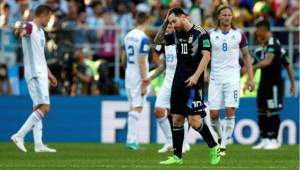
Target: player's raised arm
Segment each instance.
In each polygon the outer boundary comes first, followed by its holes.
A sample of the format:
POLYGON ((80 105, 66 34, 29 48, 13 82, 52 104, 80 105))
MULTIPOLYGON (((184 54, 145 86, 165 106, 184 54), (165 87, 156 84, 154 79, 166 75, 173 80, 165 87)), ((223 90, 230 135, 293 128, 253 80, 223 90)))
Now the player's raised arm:
POLYGON ((17 24, 16 22, 16 26, 15 35, 18 37, 28 36, 31 35, 33 27, 31 23, 27 23, 23 24, 22 22, 18 22, 17 24))
POLYGON ((168 28, 168 22, 169 24, 168 19, 168 17, 169 13, 168 13, 161 27, 156 35, 154 39, 154 43, 157 44, 164 44, 165 40, 164 41, 164 36, 166 32, 167 26, 168 28))

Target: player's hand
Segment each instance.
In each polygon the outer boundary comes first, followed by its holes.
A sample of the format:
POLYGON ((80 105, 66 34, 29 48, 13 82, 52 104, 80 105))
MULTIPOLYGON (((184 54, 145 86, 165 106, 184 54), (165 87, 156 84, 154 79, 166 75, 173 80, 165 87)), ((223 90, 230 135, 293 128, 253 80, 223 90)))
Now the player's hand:
POLYGON ((50 76, 49 74, 49 78, 51 87, 56 87, 57 85, 57 81, 56 77, 51 74, 50 76))
POLYGON ((295 96, 295 87, 293 83, 290 88, 290 92, 291 96, 295 96))
POLYGON ((248 80, 247 87, 247 89, 251 92, 255 89, 255 85, 253 79, 252 80, 248 80))
POLYGON ((204 81, 205 83, 209 83, 209 74, 206 70, 204 73, 204 81))
POLYGON ((146 87, 150 84, 151 80, 150 77, 147 77, 143 79, 142 82, 142 86, 146 86, 146 87))
POLYGON ((185 82, 187 84, 186 87, 191 87, 197 84, 198 80, 198 75, 197 77, 194 73, 192 76, 188 78, 185 82))

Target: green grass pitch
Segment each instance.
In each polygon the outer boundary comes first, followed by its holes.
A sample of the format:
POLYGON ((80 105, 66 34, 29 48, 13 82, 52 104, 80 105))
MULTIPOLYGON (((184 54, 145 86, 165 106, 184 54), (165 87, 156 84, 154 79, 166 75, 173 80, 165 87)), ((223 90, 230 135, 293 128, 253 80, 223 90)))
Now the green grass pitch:
POLYGON ((179 165, 165 166, 159 165, 159 161, 165 160, 171 153, 158 154, 157 151, 161 145, 153 144, 142 145, 142 150, 136 151, 128 150, 124 144, 106 144, 84 143, 50 143, 50 146, 57 149, 58 153, 34 153, 32 144, 26 144, 28 152, 26 154, 19 151, 13 143, 3 142, 0 145, 0 170, 65 170, 69 169, 84 170, 90 170, 109 169, 113 170, 128 169, 168 169, 172 170, 177 169, 185 170, 194 169, 208 169, 247 170, 245 169, 253 170, 276 169, 280 170, 285 169, 290 170, 299 169, 299 145, 288 146, 286 145, 282 146, 279 150, 271 151, 260 150, 256 151, 251 150, 251 146, 247 145, 229 145, 227 154, 224 158, 223 156, 220 165, 213 166, 209 164, 208 150, 207 146, 203 144, 191 145, 191 151, 190 151, 183 155, 183 165, 179 165))

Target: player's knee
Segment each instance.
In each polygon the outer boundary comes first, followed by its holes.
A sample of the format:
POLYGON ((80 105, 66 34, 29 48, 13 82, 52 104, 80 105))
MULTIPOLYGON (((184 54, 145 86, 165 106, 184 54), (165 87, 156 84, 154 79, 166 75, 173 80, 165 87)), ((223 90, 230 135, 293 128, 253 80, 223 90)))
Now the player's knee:
POLYGON ((158 119, 164 117, 166 114, 166 110, 162 108, 158 107, 156 109, 155 107, 155 112, 156 116, 158 119))
POLYGON ((226 108, 226 115, 227 117, 231 117, 235 116, 235 110, 237 110, 233 107, 229 107, 231 108, 226 108))
POLYGON ((184 117, 182 116, 183 117, 177 116, 173 116, 172 121, 173 126, 175 127, 179 127, 183 126, 184 122, 184 117))
POLYGON ((44 104, 39 107, 38 108, 42 113, 44 117, 47 116, 47 115, 50 111, 50 105, 46 104, 44 104))
POLYGON ((215 110, 211 110, 210 112, 210 116, 212 120, 216 120, 219 119, 219 111, 215 110))
POLYGON ((190 119, 189 122, 190 126, 194 129, 199 129, 197 128, 201 127, 202 122, 200 118, 199 120, 194 119, 190 119))

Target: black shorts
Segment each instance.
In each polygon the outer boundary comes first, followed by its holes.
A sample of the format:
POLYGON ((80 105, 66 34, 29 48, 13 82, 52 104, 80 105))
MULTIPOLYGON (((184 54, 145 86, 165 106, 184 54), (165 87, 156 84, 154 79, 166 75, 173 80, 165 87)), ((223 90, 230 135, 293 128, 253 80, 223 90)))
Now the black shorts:
POLYGON ((206 116, 205 107, 203 96, 203 89, 197 86, 188 88, 184 86, 173 85, 172 87, 171 94, 171 106, 170 110, 171 114, 178 114, 182 115, 186 117, 190 115, 200 115, 202 118, 206 116))
POLYGON ((278 82, 274 84, 270 83, 261 83, 259 86, 257 94, 257 105, 258 109, 267 110, 273 112, 275 112, 283 109, 283 82, 281 81, 278 82))

